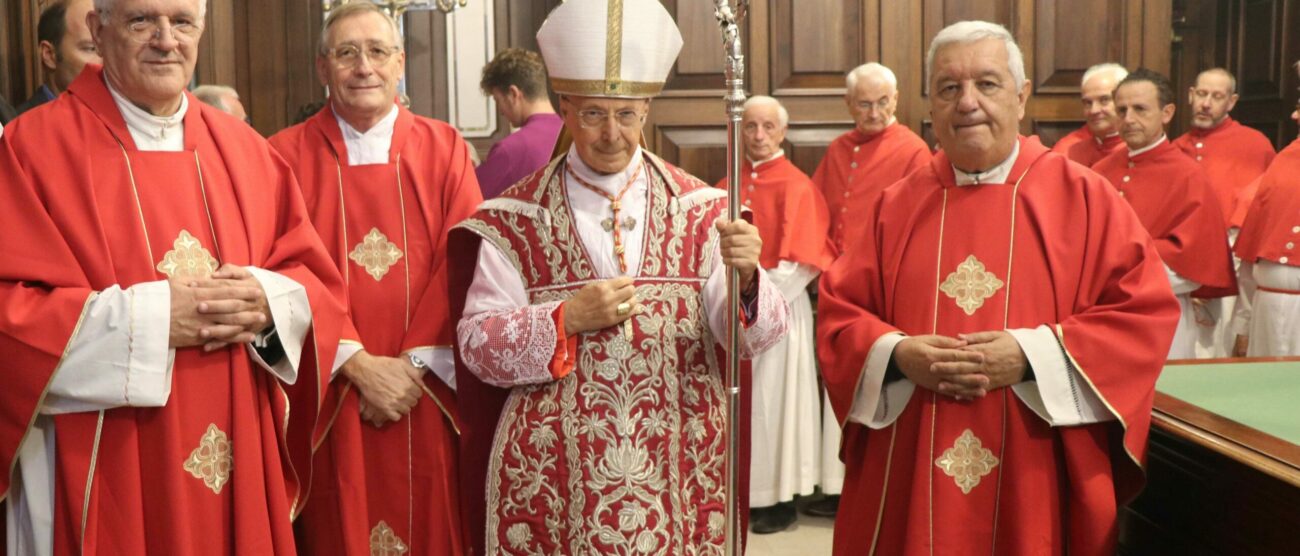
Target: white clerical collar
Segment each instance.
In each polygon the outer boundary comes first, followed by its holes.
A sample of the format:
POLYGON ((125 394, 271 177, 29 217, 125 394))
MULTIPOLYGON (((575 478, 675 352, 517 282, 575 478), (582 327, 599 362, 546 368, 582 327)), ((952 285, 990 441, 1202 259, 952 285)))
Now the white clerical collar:
POLYGON ((1152 150, 1159 146, 1167 140, 1167 136, 1163 133, 1159 139, 1147 146, 1135 150, 1129 149, 1129 157, 1131 158, 1142 154, 1152 150))
POLYGON ((399 111, 394 103, 389 113, 367 131, 363 132, 357 130, 347 122, 335 110, 334 113, 342 134, 348 154, 348 166, 375 164, 384 164, 388 162, 391 145, 392 137, 399 111))
POLYGON ((184 150, 184 131, 183 120, 188 110, 188 97, 182 93, 179 107, 175 114, 168 116, 156 116, 133 104, 116 90, 105 75, 105 83, 114 101, 122 115, 137 149, 141 151, 155 151, 178 152, 184 150))
POLYGON ((751 166, 751 168, 756 169, 760 166, 768 163, 778 159, 784 156, 784 152, 783 149, 778 149, 774 154, 767 158, 759 161, 755 161, 747 158, 751 166))
POLYGON ((955 176, 956 185, 960 186, 982 184, 997 184, 1006 183, 1014 164, 1018 157, 1019 151, 1019 141, 1017 140, 1010 155, 1004 161, 985 171, 978 173, 967 173, 953 165, 955 176))
MULTIPOLYGON (((565 161, 577 176, 588 183, 595 186, 612 195, 617 195, 622 187, 627 184, 628 180, 637 169, 643 157, 641 149, 639 145, 630 158, 631 163, 621 171, 610 174, 601 174, 590 168, 581 158, 576 149, 576 145, 571 145, 565 161)), ((643 169, 637 177, 638 182, 644 180, 648 169, 643 169)))

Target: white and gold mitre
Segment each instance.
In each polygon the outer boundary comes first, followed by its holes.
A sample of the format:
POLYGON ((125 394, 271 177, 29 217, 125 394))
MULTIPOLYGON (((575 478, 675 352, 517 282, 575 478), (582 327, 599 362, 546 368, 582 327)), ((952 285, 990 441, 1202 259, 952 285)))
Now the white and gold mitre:
POLYGON ((555 93, 589 96, 633 98, 653 97, 659 94, 684 42, 676 23, 658 0, 567 0, 550 13, 538 32, 537 39, 555 93))

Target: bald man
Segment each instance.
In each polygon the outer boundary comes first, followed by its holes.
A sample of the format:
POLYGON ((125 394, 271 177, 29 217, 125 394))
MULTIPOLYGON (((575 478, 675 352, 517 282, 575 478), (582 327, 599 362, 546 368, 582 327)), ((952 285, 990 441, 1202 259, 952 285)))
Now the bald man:
POLYGON ((1085 72, 1081 81, 1081 101, 1086 124, 1077 131, 1057 142, 1051 150, 1085 166, 1090 166, 1111 153, 1123 148, 1124 142, 1119 132, 1120 123, 1113 101, 1113 92, 1116 85, 1129 74, 1123 66, 1113 63, 1105 63, 1092 66, 1085 72))
POLYGON ((202 102, 234 116, 240 120, 249 121, 249 117, 241 102, 237 91, 231 87, 219 85, 204 85, 194 89, 192 93, 202 102))

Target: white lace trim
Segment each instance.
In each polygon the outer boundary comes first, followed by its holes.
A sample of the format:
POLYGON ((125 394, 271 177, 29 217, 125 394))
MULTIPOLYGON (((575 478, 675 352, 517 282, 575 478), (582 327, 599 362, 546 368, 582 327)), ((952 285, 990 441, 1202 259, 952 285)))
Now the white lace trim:
POLYGON ((521 308, 488 311, 461 319, 457 328, 462 357, 468 369, 478 378, 489 385, 505 388, 523 385, 547 383, 553 380, 549 366, 555 355, 558 335, 552 315, 562 301, 556 301, 521 308))
POLYGON ((789 331, 790 311, 786 300, 772 280, 763 278, 759 284, 755 321, 741 332, 741 356, 745 359, 751 359, 773 347, 783 339, 789 331))

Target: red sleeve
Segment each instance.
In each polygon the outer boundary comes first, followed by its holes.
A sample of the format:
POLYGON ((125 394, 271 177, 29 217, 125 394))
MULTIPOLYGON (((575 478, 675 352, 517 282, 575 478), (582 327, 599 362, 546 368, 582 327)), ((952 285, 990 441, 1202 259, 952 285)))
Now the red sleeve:
POLYGON ((557 380, 567 376, 574 368, 577 355, 577 335, 564 335, 564 304, 560 304, 552 313, 557 334, 557 340, 553 357, 548 366, 552 377, 557 380))

